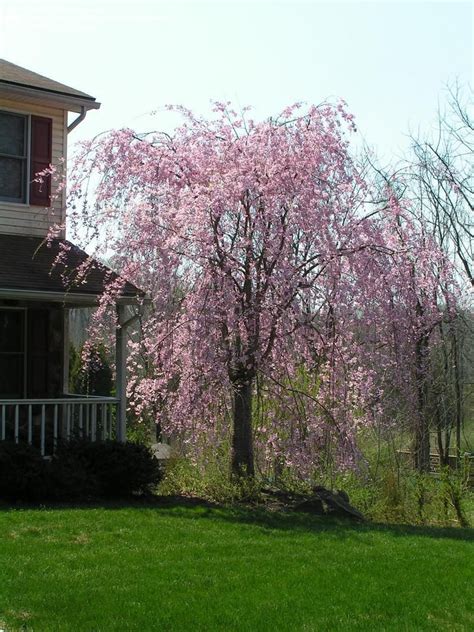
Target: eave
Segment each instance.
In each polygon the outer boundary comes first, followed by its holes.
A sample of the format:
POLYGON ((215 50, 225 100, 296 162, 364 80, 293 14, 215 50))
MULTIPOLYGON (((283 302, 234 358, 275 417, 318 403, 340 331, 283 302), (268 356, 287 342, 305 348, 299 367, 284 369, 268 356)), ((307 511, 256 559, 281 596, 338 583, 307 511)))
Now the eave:
POLYGON ((85 110, 99 109, 101 104, 92 97, 88 98, 70 95, 58 91, 48 90, 41 88, 31 87, 2 80, 0 80, 0 94, 8 98, 20 98, 25 101, 31 101, 40 104, 46 104, 70 111, 79 113, 85 110))

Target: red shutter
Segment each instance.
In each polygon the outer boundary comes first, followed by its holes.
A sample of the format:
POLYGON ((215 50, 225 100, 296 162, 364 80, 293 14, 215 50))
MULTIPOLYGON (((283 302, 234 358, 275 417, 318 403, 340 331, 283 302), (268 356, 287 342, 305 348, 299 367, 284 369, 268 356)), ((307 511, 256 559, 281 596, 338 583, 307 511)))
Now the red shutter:
POLYGON ((43 182, 34 182, 37 173, 42 171, 51 165, 52 155, 52 119, 36 116, 31 116, 31 142, 30 205, 49 207, 51 200, 51 176, 43 177, 43 182))

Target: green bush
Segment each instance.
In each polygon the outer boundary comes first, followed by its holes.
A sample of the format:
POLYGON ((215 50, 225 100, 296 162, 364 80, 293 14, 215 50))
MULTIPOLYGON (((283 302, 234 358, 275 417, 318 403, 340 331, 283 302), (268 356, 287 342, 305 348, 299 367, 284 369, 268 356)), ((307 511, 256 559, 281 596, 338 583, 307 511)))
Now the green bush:
POLYGON ((35 501, 42 500, 73 500, 95 498, 126 498, 135 493, 148 493, 161 479, 161 471, 158 461, 147 446, 131 443, 119 443, 108 441, 94 443, 82 440, 61 444, 52 459, 44 459, 36 448, 23 443, 0 442, 0 499, 7 500, 35 501))
POLYGON ((265 502, 260 490, 267 485, 286 493, 309 495, 316 484, 334 490, 343 490, 348 494, 351 504, 363 513, 368 519, 384 523, 398 523, 439 526, 467 526, 474 521, 474 493, 469 487, 469 473, 466 465, 457 470, 446 468, 437 474, 421 474, 413 470, 410 464, 401 462, 387 451, 382 458, 374 456, 363 466, 356 470, 326 474, 322 471, 315 470, 314 476, 303 480, 291 469, 282 469, 277 479, 269 480, 259 476, 252 480, 235 480, 230 477, 230 462, 228 450, 224 448, 210 451, 194 462, 184 456, 176 456, 167 463, 165 476, 159 488, 160 493, 174 495, 182 494, 201 497, 213 501, 226 504, 246 502, 265 502))
POLYGON ((38 500, 47 493, 48 485, 45 462, 38 449, 26 444, 3 441, 0 444, 0 498, 7 500, 38 500))
POLYGON ((70 501, 91 498, 100 497, 100 487, 96 476, 92 469, 87 468, 85 463, 72 450, 68 450, 65 444, 61 449, 60 453, 55 455, 51 461, 46 465, 47 469, 47 477, 48 483, 47 498, 55 500, 70 501))
POLYGON ((406 466, 396 467, 386 464, 378 470, 376 478, 367 473, 362 475, 353 472, 338 476, 334 486, 346 490, 353 504, 369 518, 378 522, 393 523, 403 523, 423 525, 452 525, 469 526, 469 507, 472 502, 472 494, 464 471, 446 468, 437 474, 422 474, 406 466))
MULTIPOLYGON (((158 461, 154 456, 149 448, 141 444, 131 443, 120 443, 112 441, 92 442, 84 440, 76 440, 61 445, 52 461, 52 471, 61 473, 63 481, 62 487, 72 494, 76 485, 79 490, 82 482, 82 495, 89 495, 107 498, 127 497, 134 493, 147 493, 161 480, 161 471, 158 461)), ((58 484, 61 477, 57 475, 58 484)))
POLYGON ((164 495, 180 495, 193 496, 220 503, 229 504, 258 500, 262 483, 257 479, 240 478, 230 477, 230 461, 225 450, 221 449, 202 461, 196 462, 184 457, 175 456, 167 462, 165 476, 158 490, 164 495))

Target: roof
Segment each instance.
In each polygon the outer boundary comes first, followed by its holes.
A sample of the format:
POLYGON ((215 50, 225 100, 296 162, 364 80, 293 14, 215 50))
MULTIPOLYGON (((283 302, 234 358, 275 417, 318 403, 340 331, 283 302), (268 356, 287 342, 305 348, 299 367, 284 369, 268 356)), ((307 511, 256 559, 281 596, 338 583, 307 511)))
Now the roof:
MULTIPOLYGON (((64 298, 67 294, 71 302, 80 296, 87 295, 94 299, 101 295, 110 282, 120 278, 117 274, 99 262, 90 258, 87 253, 67 240, 55 239, 47 243, 43 238, 18 235, 2 235, 0 237, 0 289, 3 297, 8 296, 6 290, 13 292, 54 293, 60 295, 64 298), (88 261, 92 261, 92 266, 83 280, 78 282, 77 267, 88 261), (65 252, 64 263, 55 265, 56 258, 61 252, 65 252)), ((144 293, 129 282, 125 282, 120 295, 125 298, 143 297, 144 293)))
POLYGON ((51 79, 3 59, 0 59, 0 88, 21 89, 26 89, 34 92, 47 94, 51 96, 62 97, 67 99, 78 100, 85 103, 89 103, 89 107, 95 108, 99 106, 94 97, 86 93, 51 79))

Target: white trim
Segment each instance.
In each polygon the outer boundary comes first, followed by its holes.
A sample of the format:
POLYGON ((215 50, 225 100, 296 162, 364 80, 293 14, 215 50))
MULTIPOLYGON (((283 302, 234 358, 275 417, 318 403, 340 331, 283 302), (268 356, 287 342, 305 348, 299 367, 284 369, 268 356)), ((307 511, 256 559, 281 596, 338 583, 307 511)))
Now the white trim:
MULTIPOLYGON (((18 289, 4 288, 0 288, 0 299, 23 300, 60 302, 65 304, 89 306, 93 307, 98 305, 101 294, 96 295, 90 294, 84 294, 69 292, 62 292, 18 289)), ((120 296, 116 302, 121 305, 134 305, 138 303, 137 297, 130 297, 120 296)))
POLYGON ((71 394, 65 397, 53 398, 0 398, 0 406, 13 405, 58 404, 71 404, 75 405, 84 404, 119 403, 119 398, 107 396, 88 396, 71 394))

